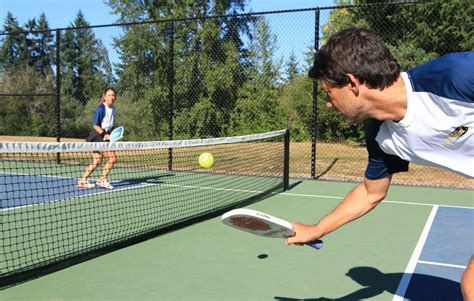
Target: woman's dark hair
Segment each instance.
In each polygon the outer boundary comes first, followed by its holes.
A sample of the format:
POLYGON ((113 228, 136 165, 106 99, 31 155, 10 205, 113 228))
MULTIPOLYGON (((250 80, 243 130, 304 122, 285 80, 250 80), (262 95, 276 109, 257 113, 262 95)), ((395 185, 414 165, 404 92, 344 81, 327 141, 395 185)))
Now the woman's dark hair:
POLYGON ((342 87, 348 84, 350 81, 346 74, 351 73, 370 88, 374 88, 382 89, 389 86, 395 82, 401 71, 400 66, 391 53, 380 36, 374 32, 363 28, 350 28, 341 31, 331 36, 327 42, 315 55, 315 61, 313 66, 309 71, 309 77, 313 79, 319 79, 324 80, 330 87, 342 87))

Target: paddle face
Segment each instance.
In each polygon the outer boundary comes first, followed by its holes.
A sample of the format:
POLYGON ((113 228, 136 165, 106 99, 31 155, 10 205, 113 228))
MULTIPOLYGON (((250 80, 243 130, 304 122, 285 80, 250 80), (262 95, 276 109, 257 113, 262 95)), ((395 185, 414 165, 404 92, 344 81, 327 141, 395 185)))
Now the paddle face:
POLYGON ((223 215, 221 219, 224 224, 257 235, 266 237, 285 238, 294 235, 293 229, 291 224, 285 221, 260 212, 248 209, 237 209, 228 212, 223 215))
POLYGON ((114 142, 119 140, 121 139, 123 135, 124 129, 123 127, 118 127, 113 130, 110 135, 110 142, 114 142))
MULTIPOLYGON (((267 237, 282 238, 286 238, 294 235, 292 224, 286 221, 261 212, 249 209, 235 209, 224 214, 221 219, 223 223, 234 228, 257 235, 267 237)), ((317 249, 321 249, 324 243, 320 240, 316 240, 305 244, 317 249)))

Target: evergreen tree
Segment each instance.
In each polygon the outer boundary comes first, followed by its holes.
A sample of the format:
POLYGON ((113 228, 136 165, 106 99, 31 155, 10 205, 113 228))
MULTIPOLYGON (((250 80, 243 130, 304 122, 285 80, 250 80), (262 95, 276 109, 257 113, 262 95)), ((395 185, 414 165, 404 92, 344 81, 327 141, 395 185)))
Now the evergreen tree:
POLYGON ((244 76, 240 62, 244 60, 243 44, 240 33, 245 32, 246 19, 233 17, 205 18, 210 15, 231 13, 243 9, 242 1, 221 0, 217 1, 191 1, 167 2, 147 1, 143 2, 116 0, 110 0, 109 4, 120 17, 120 22, 130 22, 192 17, 197 18, 184 21, 162 22, 123 27, 125 34, 115 42, 122 60, 117 73, 120 79, 119 89, 133 95, 133 99, 125 100, 135 104, 139 103, 146 106, 151 114, 141 117, 151 132, 159 133, 152 139, 167 138, 169 117, 170 79, 171 64, 174 59, 174 82, 173 86, 174 106, 174 138, 220 136, 226 133, 232 108, 236 100, 240 81, 234 79, 244 76), (173 53, 170 49, 173 38, 173 53))
POLYGON ((239 91, 239 97, 233 113, 232 124, 232 134, 246 134, 258 132, 265 132, 281 128, 285 126, 284 116, 283 111, 277 100, 278 86, 280 82, 280 66, 274 62, 274 54, 277 43, 276 38, 271 32, 267 21, 262 16, 255 19, 252 41, 249 48, 251 66, 248 70, 248 80, 239 91))
POLYGON ((0 50, 0 64, 3 68, 3 72, 13 69, 21 64, 20 54, 24 51, 22 49, 23 45, 22 42, 24 34, 21 34, 22 30, 17 20, 10 11, 8 12, 5 20, 3 28, 3 32, 8 33, 8 34, 3 36, 2 42, 0 50))
POLYGON ((64 94, 70 96, 79 102, 84 105, 91 99, 97 100, 101 93, 102 88, 108 84, 107 80, 110 79, 110 75, 112 71, 106 50, 101 41, 97 39, 89 24, 85 19, 84 14, 80 11, 76 14, 76 18, 69 27, 74 29, 66 30, 61 42, 61 51, 63 67, 62 73, 64 78, 63 89, 64 94))
POLYGON ((286 65, 286 71, 287 81, 290 82, 296 78, 300 73, 300 68, 299 70, 298 62, 294 53, 295 52, 292 52, 289 57, 288 61, 286 65))
POLYGON ((51 31, 45 14, 43 12, 40 17, 34 28, 37 32, 33 34, 34 38, 32 48, 32 54, 33 64, 38 72, 43 75, 52 74, 52 65, 54 61, 55 55, 55 45, 51 31))
MULTIPOLYGON (((354 18, 362 18, 367 21, 368 26, 381 34, 385 41, 394 46, 410 44, 417 48, 421 49, 426 53, 434 53, 438 56, 448 53, 474 49, 474 37, 468 26, 473 24, 474 20, 474 7, 470 1, 458 0, 445 1, 439 0, 415 4, 374 6, 365 7, 355 10, 354 18)), ((360 0, 359 3, 371 3, 371 0, 360 0)))
POLYGON ((11 13, 8 12, 3 31, 8 33, 5 37, 0 50, 0 60, 4 69, 13 70, 23 65, 34 66, 37 71, 44 75, 51 72, 51 64, 54 46, 52 37, 45 14, 41 15, 38 22, 35 18, 28 20, 23 29, 18 23, 11 13))
POLYGON ((90 109, 88 105, 96 107, 104 87, 113 83, 112 74, 112 68, 109 60, 107 51, 101 40, 98 39, 81 11, 78 11, 75 19, 70 25, 68 30, 62 31, 61 42, 61 75, 62 113, 63 131, 67 136, 74 137, 84 137, 90 129, 90 122, 92 114, 94 108, 90 109))
MULTIPOLYGON (((424 3, 390 4, 331 10, 331 14, 327 23, 323 28, 323 45, 327 38, 337 31, 350 27, 362 27, 372 29, 381 35, 404 71, 448 52, 465 51, 474 48, 473 36, 465 24, 473 24, 473 7, 463 0, 443 1, 438 0, 424 3)), ((337 140, 362 140, 364 128, 362 123, 348 128, 343 118, 324 108, 325 96, 318 92, 318 137, 325 139, 333 137, 337 140)), ((369 0, 353 1, 353 4, 363 4, 377 2, 369 0)))
MULTIPOLYGON (((54 76, 51 71, 50 58, 52 45, 49 32, 39 33, 25 33, 40 30, 48 30, 46 18, 43 14, 38 22, 34 18, 29 20, 22 29, 12 14, 8 13, 3 31, 8 32, 3 41, 0 51, 0 59, 3 71, 0 80, 0 91, 5 93, 30 94, 51 93, 54 89, 54 76)), ((35 97, 28 97, 17 96, 0 98, 0 105, 2 109, 0 115, 0 134, 54 136, 55 125, 52 121, 54 112, 54 98, 41 96, 35 97)))

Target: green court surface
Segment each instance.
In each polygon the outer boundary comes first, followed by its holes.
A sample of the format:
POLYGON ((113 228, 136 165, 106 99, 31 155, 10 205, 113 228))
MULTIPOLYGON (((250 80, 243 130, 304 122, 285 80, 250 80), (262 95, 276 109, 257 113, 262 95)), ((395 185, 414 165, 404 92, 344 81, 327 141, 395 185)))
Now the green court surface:
MULTIPOLYGON (((330 299, 349 300, 392 300, 405 270, 422 233, 433 206, 442 205, 461 207, 473 211, 473 191, 430 188, 392 186, 386 200, 368 215, 324 237, 325 247, 319 251, 308 247, 286 246, 282 240, 258 237, 224 226, 218 217, 127 247, 53 273, 0 291, 0 300, 326 300, 330 299)), ((293 182, 290 190, 272 196, 248 207, 290 220, 313 223, 334 208, 356 184, 313 181, 293 182)))

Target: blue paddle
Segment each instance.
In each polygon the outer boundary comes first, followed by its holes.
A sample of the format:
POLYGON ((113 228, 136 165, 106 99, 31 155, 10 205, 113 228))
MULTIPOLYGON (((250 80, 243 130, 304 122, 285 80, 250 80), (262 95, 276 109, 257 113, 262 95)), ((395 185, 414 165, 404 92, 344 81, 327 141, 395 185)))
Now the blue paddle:
POLYGON ((110 135, 110 142, 114 142, 120 140, 123 136, 124 128, 122 127, 118 127, 113 130, 110 135))

